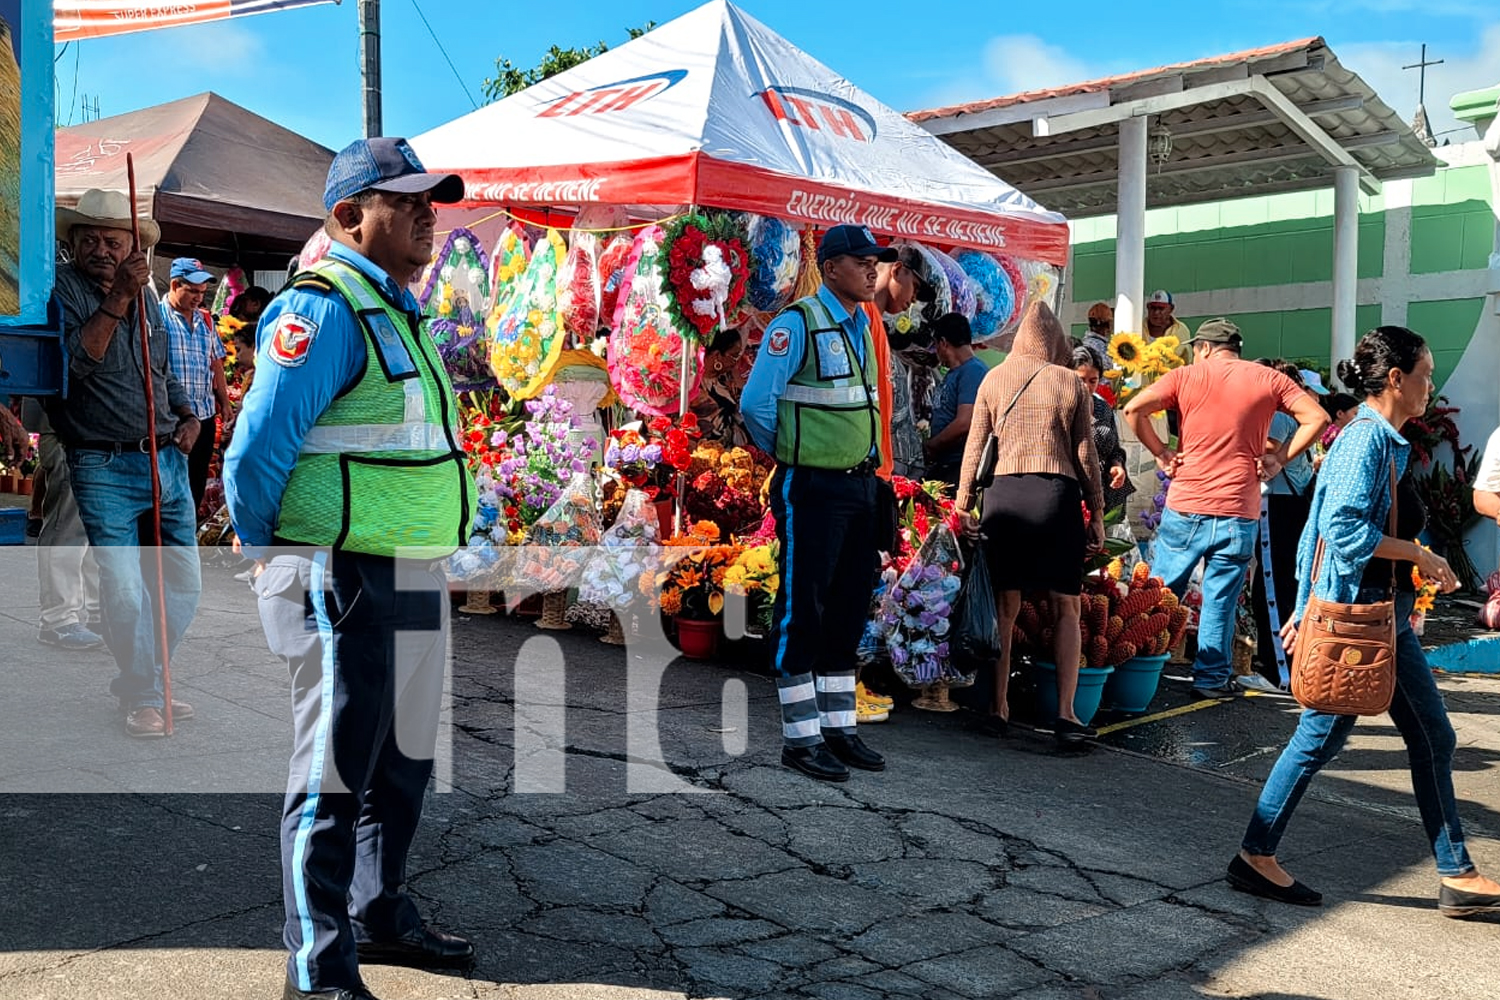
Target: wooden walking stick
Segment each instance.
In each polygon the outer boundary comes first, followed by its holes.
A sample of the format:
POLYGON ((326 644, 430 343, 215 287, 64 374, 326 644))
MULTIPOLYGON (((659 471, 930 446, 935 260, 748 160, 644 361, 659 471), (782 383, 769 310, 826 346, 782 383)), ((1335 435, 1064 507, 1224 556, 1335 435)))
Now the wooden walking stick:
MULTIPOLYGON (((146 310, 149 304, 144 288, 138 294, 137 309, 145 393, 148 452, 151 475, 152 499, 153 549, 155 554, 156 586, 155 594, 156 626, 159 631, 163 675, 165 735, 171 736, 174 732, 170 667, 170 644, 165 603, 164 565, 162 551, 161 485, 157 444, 153 376, 151 368, 150 325, 146 310)), ((141 250, 136 195, 136 180, 132 154, 126 153, 126 164, 130 201, 133 250, 141 250)))

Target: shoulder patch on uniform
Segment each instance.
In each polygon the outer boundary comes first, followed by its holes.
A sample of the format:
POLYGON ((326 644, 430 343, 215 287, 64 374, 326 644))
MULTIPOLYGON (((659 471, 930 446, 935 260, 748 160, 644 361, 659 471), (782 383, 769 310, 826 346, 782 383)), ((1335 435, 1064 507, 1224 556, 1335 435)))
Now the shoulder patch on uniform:
POLYGON ((784 328, 777 328, 771 332, 766 341, 767 353, 773 356, 783 356, 787 354, 790 344, 790 333, 784 328))
POLYGON ((319 327, 313 320, 296 313, 282 313, 277 319, 271 333, 267 349, 271 360, 284 367, 298 367, 305 363, 311 345, 319 327))
POLYGON ((310 289, 325 292, 333 291, 333 285, 326 279, 318 275, 309 273, 297 277, 292 283, 292 288, 303 289, 310 289))

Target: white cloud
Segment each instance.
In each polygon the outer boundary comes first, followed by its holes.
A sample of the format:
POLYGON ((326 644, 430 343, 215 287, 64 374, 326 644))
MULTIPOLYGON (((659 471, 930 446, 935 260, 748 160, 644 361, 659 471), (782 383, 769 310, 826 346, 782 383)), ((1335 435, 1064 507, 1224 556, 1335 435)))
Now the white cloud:
POLYGON ((981 100, 1090 80, 1133 68, 1122 64, 1087 61, 1033 34, 1012 34, 993 37, 985 44, 978 66, 929 91, 920 107, 929 108, 981 100))
MULTIPOLYGON (((1449 108, 1450 99, 1457 93, 1487 88, 1500 83, 1500 21, 1474 32, 1474 44, 1464 51, 1452 48, 1428 49, 1428 59, 1444 59, 1443 64, 1427 67, 1426 106, 1434 134, 1461 127, 1449 108)), ((1419 61, 1420 43, 1411 41, 1341 44, 1330 38, 1330 44, 1345 67, 1357 73, 1405 120, 1410 121, 1415 113, 1418 96, 1418 71, 1401 69, 1419 61)), ((1456 142, 1475 138, 1472 129, 1464 124, 1461 129, 1443 137, 1456 142)))

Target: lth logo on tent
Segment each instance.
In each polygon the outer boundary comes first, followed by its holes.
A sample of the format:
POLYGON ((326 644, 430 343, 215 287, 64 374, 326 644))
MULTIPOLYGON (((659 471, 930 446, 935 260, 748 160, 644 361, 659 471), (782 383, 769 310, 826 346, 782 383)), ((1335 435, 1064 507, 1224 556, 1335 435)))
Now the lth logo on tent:
POLYGON ((835 96, 805 89, 777 85, 766 89, 759 94, 775 119, 791 125, 817 131, 824 131, 843 138, 865 143, 872 142, 877 134, 876 121, 871 114, 859 106, 835 96))
POLYGON ((547 103, 535 117, 567 117, 585 114, 604 114, 626 110, 668 91, 687 76, 687 70, 676 69, 607 84, 580 91, 575 91, 547 103))

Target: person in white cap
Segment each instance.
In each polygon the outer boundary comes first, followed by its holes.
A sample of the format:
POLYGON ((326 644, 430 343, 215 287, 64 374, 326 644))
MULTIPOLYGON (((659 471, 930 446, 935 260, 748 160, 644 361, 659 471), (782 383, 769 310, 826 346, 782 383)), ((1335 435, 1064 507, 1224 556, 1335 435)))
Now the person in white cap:
MULTIPOLYGON (((145 253, 159 239, 159 227, 150 219, 139 220, 140 246, 133 246, 131 201, 123 192, 94 189, 85 192, 74 209, 58 209, 55 230, 72 245, 72 262, 57 268, 54 293, 60 308, 69 379, 67 396, 50 407, 49 416, 66 453, 73 493, 98 567, 105 640, 120 670, 110 689, 119 699, 127 736, 148 738, 165 736, 163 667, 158 651, 162 642, 175 648, 195 614, 202 585, 193 504, 188 482, 187 457, 202 430, 169 363, 168 341, 145 253), (154 437, 158 456, 166 637, 155 635, 155 581, 143 574, 140 547, 153 543, 140 528, 154 506, 149 448, 154 437), (148 364, 152 376, 154 424, 148 424, 143 372, 148 364), (149 329, 149 356, 143 357, 141 338, 142 310, 149 329)), ((172 711, 177 722, 192 717, 192 706, 173 700, 172 711)))
POLYGON ((1172 294, 1165 290, 1157 290, 1147 299, 1144 338, 1147 343, 1168 335, 1176 337, 1185 346, 1191 335, 1186 325, 1175 317, 1175 304, 1172 294))

